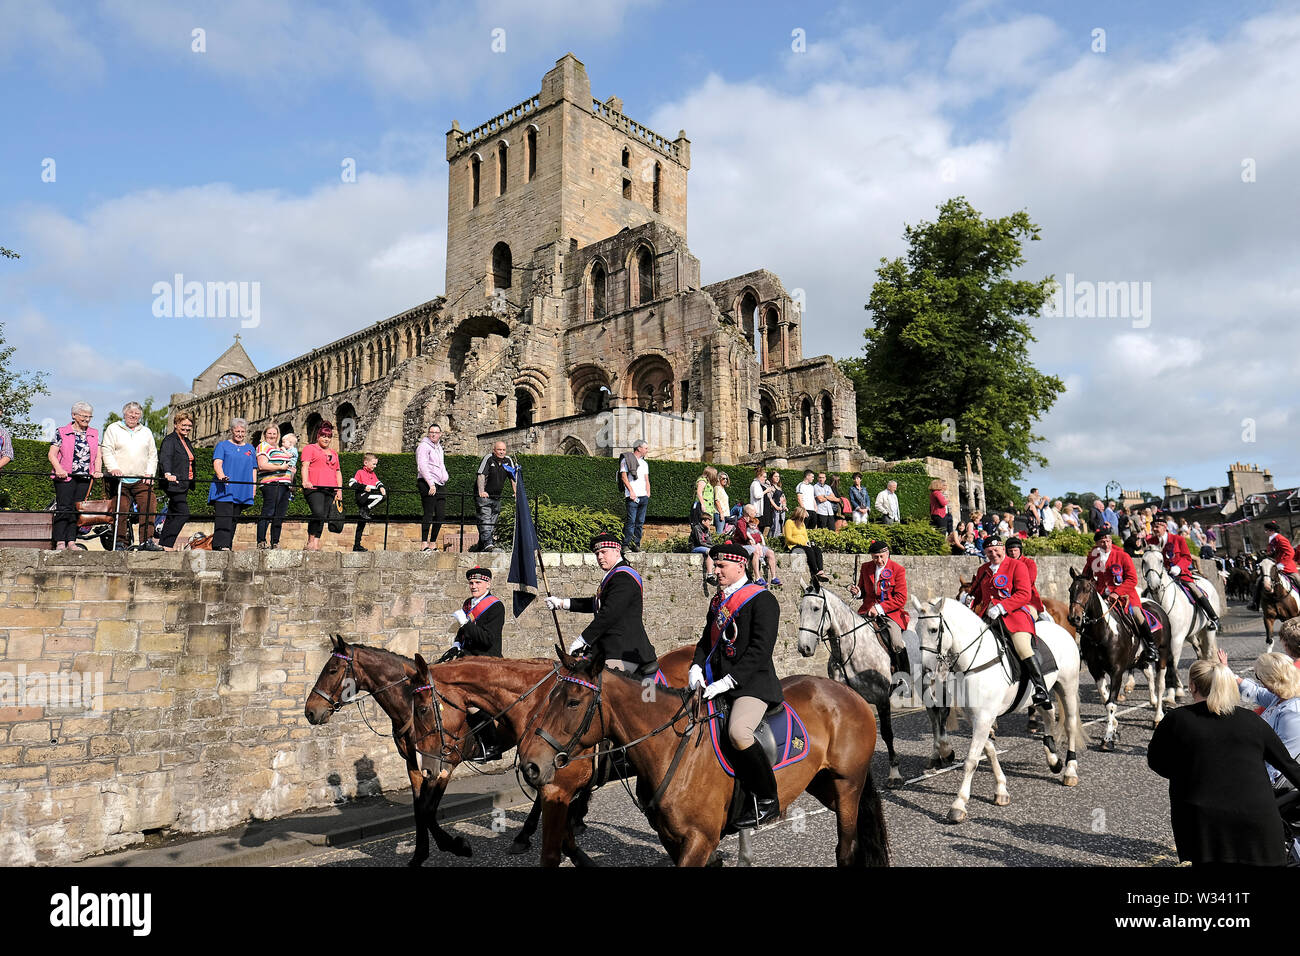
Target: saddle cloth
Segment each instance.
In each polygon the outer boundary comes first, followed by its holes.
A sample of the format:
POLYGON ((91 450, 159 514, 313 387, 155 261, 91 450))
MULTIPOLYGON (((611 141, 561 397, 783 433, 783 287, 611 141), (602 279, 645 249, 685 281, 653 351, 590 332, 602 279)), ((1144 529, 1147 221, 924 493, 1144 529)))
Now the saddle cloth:
MULTIPOLYGON (((808 749, 807 731, 801 719, 787 701, 775 707, 771 708, 755 730, 755 741, 763 750, 774 771, 790 765, 803 759, 808 749)), ((735 752, 723 727, 719 727, 728 717, 710 720, 709 725, 714 752, 723 770, 733 778, 735 774, 729 756, 735 752)), ((715 714, 715 701, 707 701, 709 715, 715 714)))
MULTIPOLYGON (((1028 671, 1022 666, 1004 626, 994 629, 999 638, 1000 652, 1009 663, 1011 682, 1019 685, 1013 704, 1003 714, 1025 707, 1031 691, 1028 671)), ((1050 691, 1052 683, 1052 676, 1060 669, 1048 645, 1035 634, 1032 638, 1032 647, 1045 681, 1050 691)))

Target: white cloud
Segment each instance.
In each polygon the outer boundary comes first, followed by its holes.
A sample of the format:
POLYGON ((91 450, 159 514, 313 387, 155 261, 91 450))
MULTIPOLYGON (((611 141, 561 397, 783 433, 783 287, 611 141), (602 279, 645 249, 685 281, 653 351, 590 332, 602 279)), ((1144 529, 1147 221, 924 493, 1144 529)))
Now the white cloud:
POLYGON ((0 0, 0 66, 10 59, 27 54, 34 50, 45 54, 34 58, 40 69, 62 82, 69 82, 82 77, 96 77, 103 73, 104 60, 97 46, 93 31, 84 25, 73 21, 50 0, 0 0))
MULTIPOLYGON (((1218 481, 1225 463, 1244 457, 1271 463, 1280 481, 1300 484, 1300 452, 1279 432, 1260 429, 1258 445, 1242 450, 1241 417, 1282 410, 1293 420, 1300 403, 1289 345, 1297 303, 1295 210, 1300 207, 1300 127, 1284 120, 1300 93, 1294 58, 1300 17, 1274 16, 1246 23, 1236 34, 1215 42, 1191 36, 1160 58, 1092 54, 1087 47, 1060 63, 1044 57, 1060 43, 1059 29, 1041 17, 966 33, 954 43, 949 72, 886 82, 829 76, 807 90, 711 76, 678 102, 662 105, 651 118, 652 128, 685 128, 692 141, 690 239, 708 282, 766 266, 806 293, 804 354, 857 355, 877 260, 903 253, 902 225, 934 218, 936 204, 963 193, 988 217, 1026 208, 1045 236, 1027 247, 1026 277, 1073 274, 1094 282, 1151 282, 1153 307, 1148 329, 1124 319, 1045 319, 1036 323, 1035 363, 1046 372, 1069 375, 1070 391, 1038 427, 1051 468, 1028 476, 1041 487, 1100 487, 1113 476, 1128 484, 1157 483, 1162 470, 1182 461, 1188 483, 1218 481), (971 88, 1036 79, 1032 87, 998 101, 1005 125, 977 127, 975 137, 955 133, 971 88), (1241 182, 1241 160, 1257 159, 1258 182, 1241 182), (1225 395, 1253 395, 1227 411, 1225 395)), ((852 50, 823 50, 821 62, 851 64, 852 50)))

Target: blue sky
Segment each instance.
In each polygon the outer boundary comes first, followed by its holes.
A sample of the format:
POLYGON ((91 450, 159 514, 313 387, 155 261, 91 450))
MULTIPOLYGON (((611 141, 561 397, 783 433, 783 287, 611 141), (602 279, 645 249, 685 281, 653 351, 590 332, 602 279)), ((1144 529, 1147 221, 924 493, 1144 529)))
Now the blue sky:
POLYGON ((1217 483, 1235 459, 1271 467, 1282 485, 1300 484, 1300 455, 1290 440, 1299 411, 1293 350, 1283 349, 1300 303, 1293 213, 1300 197, 1300 131, 1284 120, 1300 96, 1293 63, 1300 40, 1300 9, 1289 3, 934 4, 496 3, 116 2, 44 4, 0 0, 0 76, 7 91, 0 154, 0 242, 25 256, 0 267, 0 317, 21 366, 53 369, 52 395, 36 413, 63 422, 70 402, 85 397, 103 414, 128 399, 182 390, 239 333, 262 369, 443 292, 446 175, 444 135, 454 117, 466 130, 536 92, 542 74, 569 50, 585 63, 596 97, 621 96, 628 114, 670 137, 683 127, 693 144, 689 241, 708 282, 766 266, 806 293, 805 354, 856 355, 875 263, 902 250, 901 233, 950 195, 965 194, 988 216, 1026 208, 1045 233, 1030 249, 1026 274, 1153 284, 1150 326, 1119 319, 1039 319, 1035 364, 1066 379, 1070 390, 1041 426, 1050 467, 1027 478, 1057 492, 1119 482, 1153 488, 1169 473, 1190 487, 1217 483), (241 331, 237 320, 153 318, 151 285, 174 275, 262 283, 262 323, 241 331), (340 182, 340 162, 356 159, 357 183, 340 182), (205 29, 206 51, 191 50, 193 28, 205 29), (1243 160, 1256 163, 1256 181, 1242 183, 1243 160), (55 160, 55 182, 41 181, 45 158, 55 160), (1092 51, 1094 28, 1105 30, 1105 52, 1092 51), (505 52, 492 52, 493 30, 504 30, 505 52), (804 30, 805 50, 792 50, 793 30, 804 30))

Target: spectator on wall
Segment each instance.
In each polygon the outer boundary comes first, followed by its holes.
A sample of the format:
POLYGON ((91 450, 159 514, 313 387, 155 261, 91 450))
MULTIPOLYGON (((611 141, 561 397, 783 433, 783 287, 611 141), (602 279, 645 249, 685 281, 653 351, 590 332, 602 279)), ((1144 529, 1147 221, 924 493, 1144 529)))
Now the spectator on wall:
POLYGON ((163 480, 163 491, 167 496, 167 513, 159 538, 159 544, 166 550, 175 550, 175 542, 189 517, 188 492, 195 486, 194 451, 190 438, 192 427, 192 418, 188 413, 181 411, 173 414, 173 430, 164 437, 158 456, 163 480))
POLYGON ((1040 516, 1041 520, 1040 529, 1042 535, 1048 535, 1058 528, 1061 516, 1059 501, 1049 503, 1045 500, 1040 509, 1040 516))
POLYGON ((787 511, 786 495, 783 489, 781 476, 779 472, 775 470, 771 472, 769 486, 766 497, 765 517, 770 516, 767 524, 771 534, 775 536, 781 536, 783 532, 787 511))
POLYGON ((247 443, 247 421, 242 418, 234 418, 231 423, 229 438, 218 443, 213 452, 213 467, 216 478, 209 487, 209 501, 212 505, 214 514, 213 551, 232 551, 237 518, 254 499, 256 488, 256 470, 257 462, 255 449, 247 443))
POLYGON ((479 541, 469 550, 478 551, 496 551, 494 537, 501 506, 501 497, 508 481, 511 495, 515 494, 515 483, 514 476, 518 466, 507 453, 507 447, 504 441, 496 441, 490 454, 484 455, 476 474, 476 482, 478 499, 477 518, 479 541))
MULTIPOLYGON (((0 423, 0 469, 2 469, 13 460, 14 456, 11 434, 0 423)), ((0 417, 2 417, 4 412, 3 405, 0 405, 0 417)))
POLYGON ((726 472, 719 471, 718 476, 718 481, 714 488, 714 503, 715 511, 713 517, 715 532, 721 533, 731 516, 731 510, 728 491, 729 487, 729 477, 726 472))
POLYGON ((941 479, 935 478, 930 485, 930 514, 932 526, 946 534, 952 530, 952 519, 949 513, 948 504, 945 494, 947 484, 941 479))
POLYGON ((301 482, 312 516, 308 524, 308 539, 306 551, 319 551, 323 532, 329 517, 331 499, 341 512, 343 483, 338 452, 331 448, 334 427, 332 422, 326 421, 319 424, 316 440, 303 449, 301 455, 301 482))
POLYGON ((886 524, 895 524, 902 523, 897 495, 897 481, 891 479, 882 491, 876 496, 875 505, 878 516, 886 524))
POLYGON ((830 530, 834 530, 834 517, 836 509, 836 500, 838 496, 826 481, 826 474, 822 472, 817 474, 816 481, 813 487, 814 496, 816 504, 816 527, 830 530))
POLYGON ((77 402, 71 408, 72 422, 56 430, 48 455, 53 470, 51 475, 56 499, 56 510, 52 527, 53 549, 62 551, 75 542, 78 522, 75 503, 88 497, 93 479, 102 477, 102 455, 100 451, 98 432, 89 426, 94 408, 87 402, 77 402))
POLYGON ((803 481, 797 484, 795 491, 799 507, 804 510, 808 526, 815 528, 820 527, 817 516, 817 509, 818 503, 815 490, 816 484, 813 470, 805 470, 803 481))
POLYGON ((280 540, 283 521, 287 511, 292 486, 294 454, 281 447, 279 428, 273 424, 264 429, 262 440, 256 447, 256 451, 260 490, 262 495, 262 507, 257 527, 257 549, 277 548, 280 540))
POLYGON ((852 477, 853 484, 849 491, 849 498, 850 512, 853 524, 864 524, 870 521, 870 498, 868 490, 863 486, 861 472, 855 472, 852 477))
POLYGON ((767 469, 763 466, 759 466, 754 478, 749 487, 749 504, 754 506, 760 529, 764 522, 765 512, 765 499, 768 486, 767 481, 767 469))
POLYGON ((129 536, 132 504, 138 512, 139 545, 145 550, 163 550, 153 539, 154 521, 157 505, 152 481, 158 466, 157 443, 152 431, 143 424, 143 406, 133 401, 122 407, 122 419, 106 426, 101 444, 103 466, 108 474, 105 481, 107 493, 119 510, 116 527, 116 549, 125 550, 129 536))
POLYGON ((355 531, 353 552, 364 552, 368 550, 362 546, 361 541, 367 523, 373 520, 374 511, 383 503, 387 495, 387 491, 376 472, 379 461, 378 456, 372 453, 366 453, 363 457, 362 468, 358 470, 348 483, 354 490, 354 496, 358 511, 358 519, 355 531))
POLYGON ((446 469, 441 427, 433 423, 417 447, 417 488, 421 498, 422 510, 421 533, 421 551, 428 551, 436 547, 445 515, 445 486, 450 479, 446 469))
POLYGON ((710 465, 704 467, 700 476, 695 481, 695 497, 691 507, 690 519, 691 523, 708 523, 712 525, 715 512, 714 499, 714 489, 717 483, 718 470, 710 465))
POLYGON ((650 493, 649 464, 646 460, 649 444, 643 439, 639 439, 634 443, 632 452, 624 454, 620 463, 618 477, 625 499, 626 514, 623 538, 623 549, 639 553, 650 493))

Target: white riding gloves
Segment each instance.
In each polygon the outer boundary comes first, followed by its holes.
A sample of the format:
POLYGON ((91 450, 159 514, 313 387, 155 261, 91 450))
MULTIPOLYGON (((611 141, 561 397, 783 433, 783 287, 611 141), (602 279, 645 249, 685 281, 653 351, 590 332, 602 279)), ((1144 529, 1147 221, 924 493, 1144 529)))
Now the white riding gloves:
POLYGON ((689 670, 688 675, 688 689, 692 690, 705 688, 706 684, 702 668, 694 663, 689 670))
POLYGON ((464 626, 469 621, 468 614, 463 609, 459 609, 454 612, 453 616, 459 625, 464 626))
POLYGON ((1181 573, 1181 569, 1178 565, 1173 565, 1170 569, 1169 573, 1175 577, 1179 576, 1181 573))
POLYGON ((588 648, 589 644, 581 637, 579 637, 572 642, 568 649, 568 653, 571 655, 575 655, 588 648))
POLYGON ((994 604, 987 610, 986 615, 990 620, 995 620, 1004 613, 1004 608, 999 604, 994 604))
POLYGON ((730 674, 708 685, 704 692, 703 697, 704 700, 709 700, 718 695, 734 689, 736 685, 734 678, 730 674))
POLYGON ((562 609, 569 610, 570 606, 570 599, 552 595, 548 595, 545 600, 546 605, 548 609, 553 611, 562 609))

